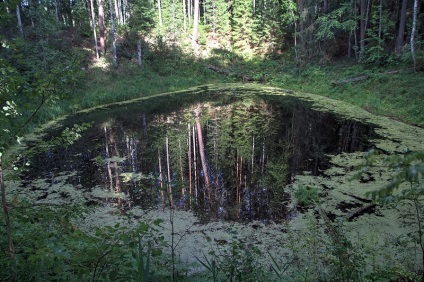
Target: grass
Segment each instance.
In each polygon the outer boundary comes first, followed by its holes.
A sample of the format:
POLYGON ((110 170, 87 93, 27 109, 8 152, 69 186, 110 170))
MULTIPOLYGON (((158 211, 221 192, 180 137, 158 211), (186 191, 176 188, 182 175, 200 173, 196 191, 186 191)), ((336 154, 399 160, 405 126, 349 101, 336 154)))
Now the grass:
MULTIPOLYGON (((424 89, 424 81, 422 73, 408 70, 393 74, 382 74, 390 70, 406 68, 406 66, 394 65, 383 68, 361 64, 357 64, 351 61, 340 61, 328 66, 311 65, 300 69, 290 60, 281 59, 277 60, 264 60, 242 61, 227 67, 237 72, 251 76, 257 80, 261 79, 267 84, 272 86, 312 93, 347 102, 365 109, 374 114, 387 116, 393 119, 417 126, 424 127, 424 99, 422 99, 422 89, 424 89), (332 86, 332 82, 360 75, 368 75, 370 79, 362 81, 349 83, 338 86, 332 86)), ((177 59, 173 58, 161 61, 154 61, 152 65, 147 65, 141 70, 137 68, 135 62, 123 62, 118 70, 112 70, 106 71, 100 68, 93 68, 88 70, 87 78, 77 97, 72 101, 78 109, 134 98, 143 97, 164 92, 179 90, 207 83, 232 82, 236 78, 226 78, 207 69, 208 61, 200 60, 195 61, 191 58, 183 56, 177 59), (160 63, 158 67, 155 63, 160 63)))
POLYGON ((424 81, 422 72, 415 72, 411 70, 404 70, 394 74, 383 74, 388 71, 408 68, 404 65, 393 65, 383 68, 360 64, 345 60, 326 66, 311 65, 299 70, 292 62, 275 62, 265 61, 262 65, 255 63, 246 64, 241 68, 254 77, 260 74, 265 77, 266 82, 273 86, 316 94, 347 102, 365 109, 374 114, 387 116, 393 119, 417 126, 424 127, 424 100, 421 95, 424 88, 424 81), (332 86, 332 82, 361 75, 368 75, 369 79, 362 81, 348 83, 338 86, 332 86))

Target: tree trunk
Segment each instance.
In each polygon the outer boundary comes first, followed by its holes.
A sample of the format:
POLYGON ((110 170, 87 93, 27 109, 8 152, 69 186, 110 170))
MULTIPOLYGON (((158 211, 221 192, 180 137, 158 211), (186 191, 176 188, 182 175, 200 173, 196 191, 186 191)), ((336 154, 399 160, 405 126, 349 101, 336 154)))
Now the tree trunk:
POLYGON ((169 196, 170 208, 173 208, 174 204, 173 199, 173 193, 171 183, 171 177, 170 164, 170 160, 169 145, 168 134, 166 137, 166 151, 167 169, 167 178, 168 190, 169 196))
POLYGON ((208 193, 210 208, 212 209, 213 204, 212 203, 212 198, 210 185, 208 167, 207 169, 207 164, 204 147, 203 140, 202 130, 200 120, 200 110, 198 107, 195 111, 196 123, 198 135, 199 151, 201 159, 202 167, 204 175, 205 181, 205 187, 208 193))
POLYGON ((418 1, 419 0, 414 0, 413 14, 413 18, 411 35, 410 40, 411 50, 412 60, 413 58, 414 71, 416 68, 416 59, 414 47, 415 39, 416 25, 417 19, 418 1))
POLYGON ((186 0, 182 0, 183 17, 184 31, 188 30, 187 29, 187 21, 186 6, 186 0))
POLYGON ((192 8, 192 0, 187 0, 187 5, 188 5, 187 9, 188 21, 189 25, 191 24, 192 8))
POLYGON ((94 39, 94 43, 96 55, 96 58, 99 59, 99 52, 97 42, 96 24, 95 19, 94 5, 93 0, 90 0, 91 12, 91 20, 93 29, 94 39))
POLYGON ((203 1, 203 24, 206 25, 207 23, 207 18, 206 14, 207 15, 206 9, 206 5, 203 1))
POLYGON ((16 9, 17 21, 19 30, 22 37, 24 36, 22 22, 21 20, 20 7, 19 5, 16 5, 16 9))
POLYGON ((141 40, 139 40, 141 39, 137 40, 137 46, 138 62, 138 67, 141 68, 142 68, 142 51, 141 40))
POLYGON ((118 4, 118 12, 117 17, 119 17, 119 24, 122 25, 124 24, 123 10, 122 7, 122 0, 117 0, 118 4))
MULTIPOLYGON (((355 59, 357 60, 359 59, 358 52, 358 48, 357 31, 357 21, 355 21, 354 30, 353 28, 354 44, 354 49, 355 59)), ((357 4, 356 0, 352 0, 353 6, 352 4, 353 15, 355 19, 357 16, 357 4)))
POLYGON ((106 41, 105 36, 105 32, 104 13, 103 0, 98 0, 98 5, 99 23, 99 27, 100 45, 100 49, 101 55, 104 55, 106 53, 105 42, 106 41))
POLYGON ((130 16, 129 9, 128 0, 123 0, 123 23, 126 24, 130 16))
POLYGON ((109 0, 110 9, 110 13, 111 31, 111 36, 113 51, 113 63, 114 67, 117 67, 117 61, 116 46, 115 33, 114 18, 112 4, 112 0, 109 0))
POLYGON ((58 6, 58 2, 59 1, 55 0, 53 2, 54 8, 55 6, 55 11, 56 21, 58 22, 60 21, 59 12, 58 6))
POLYGON ((181 139, 179 135, 178 140, 179 152, 179 156, 180 174, 181 182, 182 184, 181 193, 184 199, 185 193, 184 189, 185 185, 184 173, 183 169, 182 154, 181 139))
POLYGON ((367 8, 366 6, 367 0, 361 0, 360 3, 360 58, 362 59, 365 54, 365 46, 366 28, 366 14, 367 8))
POLYGON ((188 151, 187 149, 188 154, 187 159, 188 157, 188 165, 189 183, 189 190, 190 206, 191 208, 192 190, 192 164, 191 160, 192 156, 191 149, 191 131, 190 124, 188 124, 188 140, 187 138, 188 151))
POLYGON ((199 18, 199 0, 194 0, 194 15, 193 26, 192 45, 193 49, 196 49, 197 45, 198 30, 199 18))
POLYGON ((165 208, 164 201, 164 195, 163 178, 162 168, 161 159, 160 151, 158 148, 158 158, 159 176, 159 182, 160 184, 161 198, 163 210, 165 208))
POLYGON ((304 21, 303 17, 304 7, 304 0, 298 0, 299 6, 299 16, 300 32, 299 32, 301 44, 302 50, 304 52, 306 47, 305 44, 306 43, 304 37, 305 37, 304 32, 304 21))
POLYGON ((193 146, 193 160, 194 178, 195 197, 197 203, 198 195, 198 183, 197 178, 198 180, 197 173, 197 164, 196 145, 196 139, 195 128, 194 124, 192 128, 193 146))
POLYGON ((108 138, 107 129, 108 128, 104 127, 105 137, 105 146, 106 160, 107 160, 106 164, 108 173, 109 181, 109 187, 111 192, 113 192, 113 179, 112 172, 109 159, 110 157, 109 151, 108 138))
POLYGON ((401 55, 404 43, 404 35, 406 19, 407 6, 408 0, 403 0, 400 14, 400 18, 398 32, 396 43, 396 53, 398 56, 401 55))
POLYGON ((114 8, 115 13, 114 13, 116 20, 117 24, 119 25, 120 20, 119 17, 119 11, 118 4, 118 0, 113 0, 114 8))
POLYGON ((161 0, 157 0, 158 9, 159 25, 161 28, 163 24, 162 19, 161 3, 161 0))

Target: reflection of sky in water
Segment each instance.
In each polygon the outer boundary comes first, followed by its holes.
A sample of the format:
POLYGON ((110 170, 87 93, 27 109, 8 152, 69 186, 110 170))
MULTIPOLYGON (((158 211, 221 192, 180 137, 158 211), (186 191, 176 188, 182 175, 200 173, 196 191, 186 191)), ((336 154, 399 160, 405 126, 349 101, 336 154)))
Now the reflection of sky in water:
POLYGON ((43 154, 38 154, 33 161, 33 165, 25 177, 29 179, 49 175, 49 181, 54 182, 55 176, 68 171, 75 171, 76 175, 66 180, 71 184, 80 186, 83 191, 91 191, 99 187, 111 195, 108 200, 103 199, 103 204, 118 205, 122 210, 137 205, 147 208, 167 206, 171 204, 182 209, 193 209, 201 216, 222 218, 229 220, 278 220, 285 217, 288 196, 283 187, 296 179, 296 174, 303 173, 318 175, 330 166, 327 154, 368 150, 370 146, 367 139, 377 137, 371 126, 354 121, 337 118, 334 114, 311 110, 311 104, 288 96, 257 95, 260 91, 243 90, 192 93, 164 96, 121 106, 115 106, 70 118, 65 126, 87 122, 94 122, 93 127, 84 132, 81 139, 67 147, 57 147, 43 154), (194 113, 195 109, 200 109, 199 127, 194 113))

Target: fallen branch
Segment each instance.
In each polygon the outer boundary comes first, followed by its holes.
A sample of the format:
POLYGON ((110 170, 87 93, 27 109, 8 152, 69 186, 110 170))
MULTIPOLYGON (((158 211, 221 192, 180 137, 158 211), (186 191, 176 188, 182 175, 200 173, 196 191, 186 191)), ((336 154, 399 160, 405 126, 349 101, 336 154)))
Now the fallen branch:
POLYGON ((347 221, 351 221, 355 218, 359 216, 363 213, 377 206, 375 205, 377 204, 373 203, 368 205, 367 205, 360 208, 356 210, 349 214, 347 218, 349 220, 347 221))
POLYGON ((349 193, 343 193, 343 194, 351 197, 362 202, 369 203, 373 202, 372 201, 372 200, 365 198, 349 193))
POLYGON ((246 75, 237 73, 229 70, 225 69, 212 65, 209 64, 207 68, 220 74, 222 74, 228 76, 232 76, 242 80, 243 81, 253 82, 255 80, 250 76, 246 75))
POLYGON ((369 76, 367 75, 362 75, 364 76, 359 76, 351 78, 338 81, 335 81, 331 83, 333 86, 337 86, 348 83, 360 81, 369 79, 369 76))
MULTIPOLYGON (((360 75, 362 76, 351 77, 353 78, 348 78, 343 80, 335 81, 332 82, 331 85, 336 86, 337 86, 348 83, 353 82, 361 81, 366 80, 370 78, 368 75, 360 75)), ((388 75, 397 74, 403 71, 418 71, 423 69, 423 67, 413 68, 415 67, 412 67, 408 68, 390 71, 379 73, 376 74, 379 75, 388 75)))

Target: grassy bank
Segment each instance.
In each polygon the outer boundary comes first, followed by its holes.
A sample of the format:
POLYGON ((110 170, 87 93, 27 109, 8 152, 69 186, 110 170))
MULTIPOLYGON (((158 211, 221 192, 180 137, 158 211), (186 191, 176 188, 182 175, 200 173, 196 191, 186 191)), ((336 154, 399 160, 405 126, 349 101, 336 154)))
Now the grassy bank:
POLYGON ((311 65, 300 69, 291 62, 271 61, 262 61, 243 64, 239 69, 253 77, 261 77, 270 85, 278 87, 321 95, 346 102, 361 107, 374 114, 387 116, 393 119, 422 127, 424 126, 424 101, 422 97, 424 86, 423 72, 415 72, 406 66, 400 65, 387 66, 383 68, 366 65, 356 64, 350 61, 339 61, 327 66, 311 65), (359 76, 369 76, 367 80, 345 83, 334 87, 333 82, 359 76), (399 71, 394 73, 388 73, 391 71, 399 71))
POLYGON ((387 116, 393 119, 417 126, 424 127, 424 99, 422 99, 422 89, 424 89, 423 72, 415 72, 406 66, 398 65, 387 66, 383 68, 359 64, 349 61, 339 61, 327 66, 311 65, 300 68, 291 60, 284 59, 272 60, 258 60, 230 62, 224 59, 218 62, 219 66, 237 75, 226 76, 207 69, 208 64, 217 62, 217 58, 205 60, 197 60, 179 55, 163 58, 159 58, 154 61, 148 61, 142 69, 138 69, 135 62, 127 61, 122 61, 118 69, 114 69, 104 61, 97 62, 85 71, 85 80, 76 91, 71 100, 64 100, 42 112, 41 120, 48 120, 66 113, 107 103, 126 100, 165 92, 185 89, 194 86, 211 83, 240 81, 239 75, 244 75, 271 86, 316 94, 343 101, 361 107, 374 114, 387 116), (344 83, 335 87, 332 82, 365 75, 370 78, 361 81, 344 83), (394 73, 387 73, 394 70, 400 70, 394 73))

